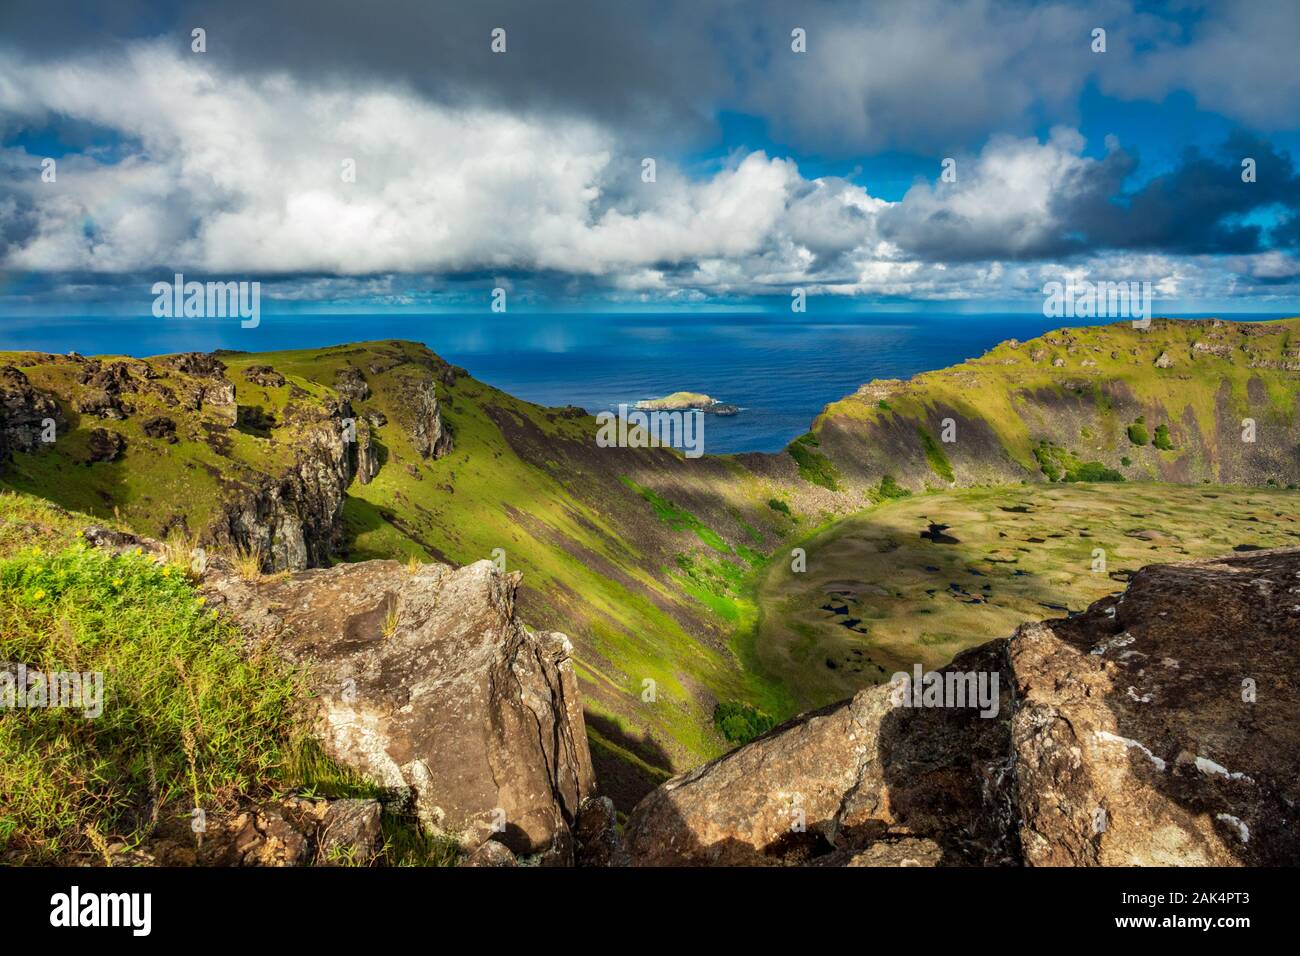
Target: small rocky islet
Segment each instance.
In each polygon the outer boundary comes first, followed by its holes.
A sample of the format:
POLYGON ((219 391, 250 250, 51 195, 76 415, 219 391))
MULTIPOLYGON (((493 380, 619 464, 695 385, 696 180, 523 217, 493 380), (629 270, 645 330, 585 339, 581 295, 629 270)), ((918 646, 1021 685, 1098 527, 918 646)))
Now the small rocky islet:
POLYGON ((739 406, 721 402, 705 394, 685 391, 679 391, 660 398, 636 401, 635 408, 641 411, 676 411, 697 410, 705 413, 723 416, 735 416, 740 410, 739 406))

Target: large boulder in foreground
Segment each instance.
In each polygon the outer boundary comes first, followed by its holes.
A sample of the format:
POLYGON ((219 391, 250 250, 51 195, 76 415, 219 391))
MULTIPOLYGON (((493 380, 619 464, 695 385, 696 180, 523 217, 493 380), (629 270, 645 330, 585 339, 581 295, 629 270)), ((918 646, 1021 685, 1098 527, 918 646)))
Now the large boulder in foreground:
POLYGON ((492 837, 519 854, 543 853, 548 861, 569 862, 573 858, 570 828, 582 800, 595 789, 569 641, 560 633, 532 633, 513 616, 518 574, 503 575, 487 560, 457 570, 437 563, 410 567, 391 561, 372 561, 251 581, 211 568, 203 588, 211 601, 234 615, 251 633, 271 638, 286 656, 305 663, 318 699, 318 735, 330 757, 395 790, 408 792, 423 822, 459 837, 469 851, 492 837))
POLYGON ((1021 845, 1026 863, 1049 865, 1294 865, 1300 862, 1300 550, 1274 550, 1180 565, 1150 566, 1138 574, 1121 597, 1103 599, 1075 618, 1022 626, 1010 643, 1009 660, 1017 701, 1012 723, 1021 845))
MULTIPOLYGON (((869 862, 983 864, 1007 863, 1015 860, 1014 834, 1004 825, 1010 804, 1006 773, 1010 740, 1006 718, 981 718, 977 710, 895 708, 888 685, 861 690, 854 698, 799 717, 719 759, 666 782, 636 805, 625 832, 634 865, 757 865, 844 864, 869 862)), ((951 667, 986 672, 1001 669, 1005 641, 960 654, 951 667)), ((1002 688, 999 707, 1004 712, 1010 701, 1002 688)))
POLYGON ((1033 865, 1279 865, 1300 863, 1300 551, 1278 550, 1141 570, 1122 596, 1106 598, 1074 618, 1023 625, 1014 636, 961 654, 945 672, 999 675, 998 715, 984 718, 972 707, 897 708, 889 686, 866 689, 852 699, 796 719, 716 761, 666 782, 634 808, 626 832, 635 865, 740 864, 899 865, 1023 863, 1033 865))

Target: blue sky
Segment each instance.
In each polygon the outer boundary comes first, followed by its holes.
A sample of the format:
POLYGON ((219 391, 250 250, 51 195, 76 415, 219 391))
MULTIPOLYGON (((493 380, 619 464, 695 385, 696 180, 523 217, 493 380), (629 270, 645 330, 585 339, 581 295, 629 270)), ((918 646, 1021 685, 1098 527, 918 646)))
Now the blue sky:
POLYGON ((1149 281, 1159 310, 1171 312, 1300 312, 1300 83, 1289 46, 1300 32, 1300 5, 1288 2, 1216 3, 825 2, 483 3, 470 5, 311 3, 164 4, 106 1, 89 16, 75 4, 15 0, 0 9, 0 314, 132 312, 148 306, 150 285, 182 271, 189 279, 260 280, 268 310, 477 310, 501 287, 514 309, 563 311, 788 309, 793 289, 804 289, 814 310, 1024 311, 1040 308, 1046 281, 1149 281), (490 48, 496 28, 507 31, 504 52, 490 48), (1255 181, 1243 181, 1241 163, 1254 160, 1255 181))

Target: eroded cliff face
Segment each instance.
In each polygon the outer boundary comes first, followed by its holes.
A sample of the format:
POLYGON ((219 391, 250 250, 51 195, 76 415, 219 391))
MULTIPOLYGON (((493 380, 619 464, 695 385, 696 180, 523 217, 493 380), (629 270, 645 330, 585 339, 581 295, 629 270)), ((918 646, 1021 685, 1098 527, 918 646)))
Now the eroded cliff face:
POLYGON ((344 423, 352 419, 351 407, 344 403, 303 431, 296 444, 294 463, 282 474, 257 476, 250 482, 231 482, 222 514, 205 534, 213 543, 260 556, 265 570, 292 570, 324 565, 343 543, 342 514, 348 487, 356 477, 368 482, 377 468, 371 456, 368 430, 352 442, 344 423), (364 440, 366 452, 358 452, 364 440))
POLYGON ((0 367, 0 464, 10 460, 15 452, 30 454, 41 450, 43 436, 47 431, 47 423, 54 423, 55 433, 66 428, 66 420, 56 400, 34 388, 21 370, 11 366, 0 367))
POLYGON ((864 503, 886 473, 910 490, 1047 480, 1035 451, 1044 441, 1084 462, 1096 461, 1127 479, 1285 486, 1300 483, 1300 358, 1296 320, 1256 323, 1156 318, 1144 329, 1125 323, 1054 331, 1027 342, 1009 340, 962 364, 900 380, 876 380, 826 408, 816 421, 817 453, 829 459, 838 474, 838 496, 816 490, 817 505, 842 509, 844 499, 864 503), (1129 440, 1128 426, 1141 422, 1150 434, 1160 425, 1168 430, 1168 447, 1129 440))
MULTIPOLYGON (((227 363, 217 354, 185 353, 148 359, 108 359, 16 353, 27 372, 13 364, 0 367, 0 464, 23 465, 14 454, 50 456, 30 480, 34 490, 76 503, 148 504, 145 527, 163 535, 174 525, 194 534, 202 544, 254 556, 265 570, 293 570, 327 564, 346 546, 343 510, 350 485, 371 483, 386 460, 382 437, 388 418, 366 402, 373 396, 362 369, 346 363, 329 376, 328 386, 287 375, 267 364, 245 365, 237 387, 227 363), (124 470, 114 473, 74 471, 65 466, 115 463, 124 470), (124 495, 123 482, 138 486, 124 495)), ((420 458, 435 459, 451 449, 451 435, 442 418, 436 383, 458 371, 431 358, 422 364, 395 350, 382 367, 371 362, 371 375, 401 366, 404 401, 399 427, 420 458)))
POLYGON ((850 700, 799 718, 722 758, 667 782, 635 807, 626 831, 633 862, 643 865, 793 864, 844 865, 1028 864, 1032 865, 1293 865, 1300 861, 1300 654, 1300 550, 1276 550, 1141 570, 1121 597, 1104 599, 1074 618, 1023 625, 1011 638, 982 646, 957 657, 945 672, 998 674, 1000 701, 997 717, 983 718, 973 707, 895 707, 888 684, 862 691, 850 700))

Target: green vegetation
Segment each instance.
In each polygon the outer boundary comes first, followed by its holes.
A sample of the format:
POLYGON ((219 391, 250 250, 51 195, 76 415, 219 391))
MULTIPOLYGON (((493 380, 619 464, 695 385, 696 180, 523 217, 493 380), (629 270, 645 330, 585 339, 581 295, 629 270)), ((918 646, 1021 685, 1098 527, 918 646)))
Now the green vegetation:
POLYGON ((1143 418, 1139 417, 1135 422, 1129 425, 1127 429, 1127 435, 1131 443, 1136 446, 1144 446, 1148 444, 1150 440, 1143 418))
POLYGON ((798 466, 800 476, 805 480, 833 491, 838 490, 839 472, 827 457, 812 449, 820 443, 814 434, 810 432, 792 442, 787 448, 788 453, 793 457, 798 466))
POLYGON ((1174 447, 1167 424, 1160 424, 1156 428, 1152 443, 1157 449, 1164 450, 1173 450, 1174 447))
POLYGON ((1072 452, 1044 439, 1034 449, 1034 454, 1044 475, 1052 482, 1120 482, 1125 480, 1122 474, 1098 461, 1082 461, 1072 452))
POLYGON ((902 498, 910 496, 911 492, 908 490, 899 486, 893 476, 888 474, 883 477, 877 490, 878 497, 885 500, 902 498))
POLYGON ((796 711, 826 705, 920 663, 928 669, 942 667, 960 650, 1009 635, 1023 622, 1065 615, 1123 587, 1128 575, 1147 564, 1180 562, 1224 554, 1239 546, 1300 547, 1300 516, 1293 491, 1138 483, 1097 485, 1061 483, 1011 487, 958 489, 884 502, 795 543, 817 557, 802 574, 793 572, 786 561, 772 561, 760 576, 756 598, 762 615, 754 647, 755 664, 796 694, 796 711), (951 544, 920 537, 932 521, 947 524, 951 544), (1093 571, 1092 549, 1105 548, 1109 574, 1093 571))
POLYGON ((730 743, 738 745, 746 743, 767 732, 775 726, 775 721, 771 716, 746 704, 735 702, 719 702, 714 708, 713 721, 726 740, 730 743))
MULTIPOLYGON (((752 581, 765 556, 787 553, 793 529, 823 528, 863 501, 878 501, 880 511, 923 506, 933 495, 906 496, 895 475, 913 488, 956 481, 954 464, 927 429, 940 413, 972 423, 961 442, 963 482, 1030 482, 1034 495, 1070 492, 1069 482, 1118 481, 1120 464, 1135 478, 1133 454, 1144 476, 1204 482, 1218 474, 1220 422, 1250 415, 1294 431, 1294 373, 1284 370, 1300 319, 1257 324, 1248 336, 1230 326, 1157 321, 1144 333, 1122 324, 1050 332, 1029 342, 996 346, 983 357, 890 385, 887 402, 868 388, 829 405, 810 431, 788 447, 797 469, 755 468, 746 456, 708 456, 689 463, 667 450, 596 450, 591 417, 523 402, 451 369, 419 344, 389 341, 275 353, 222 355, 238 394, 238 417, 165 399, 164 388, 182 396, 203 383, 161 360, 147 360, 156 379, 136 372, 135 413, 122 421, 75 414, 82 365, 18 352, 0 358, 59 399, 71 426, 53 446, 35 455, 16 455, 3 484, 158 538, 178 516, 198 535, 231 497, 284 473, 333 401, 336 374, 349 367, 363 374, 372 394, 352 405, 384 465, 369 484, 351 483, 343 511, 343 560, 389 558, 469 563, 504 549, 510 569, 524 573, 518 609, 530 626, 569 633, 587 710, 615 716, 630 738, 650 737, 661 750, 659 771, 689 767, 720 752, 725 743, 711 717, 715 700, 744 700, 782 718, 795 706, 787 671, 766 666, 752 581), (410 436, 411 377, 432 381, 456 448, 440 460, 426 459, 410 436), (1179 425, 1178 449, 1139 457, 1125 432, 1137 414, 1179 425), (1191 354, 1191 343, 1208 335, 1247 353, 1250 361, 1226 362, 1198 353, 1173 376, 1152 371, 1158 353, 1191 354), (121 434, 127 449, 117 461, 86 464, 89 430, 100 427, 121 434), (176 420, 175 444, 145 435, 140 424, 156 413, 176 420), (268 365, 286 378, 283 386, 253 384, 244 373, 253 365, 268 365), (647 677, 659 685, 660 706, 642 706, 638 691, 647 677)), ((829 672, 816 615, 790 629, 802 671, 829 672)), ((918 642, 943 658, 968 632, 955 621, 928 627, 918 642)), ((42 532, 0 524, 0 547, 42 532)), ((831 632, 853 641, 873 623, 865 617, 831 632)), ((630 754, 622 739, 606 738, 606 753, 630 754)), ((931 519, 948 522, 941 493, 931 519)), ((854 672, 837 658, 840 677, 854 672)))
POLYGON ((706 526, 693 514, 672 504, 652 490, 638 485, 629 478, 622 477, 624 484, 635 491, 650 504, 661 521, 675 531, 692 531, 704 543, 715 550, 725 553, 731 553, 731 548, 721 536, 706 526))
MULTIPOLYGON (((283 775, 285 779, 299 782, 298 794, 308 798, 384 799, 389 790, 370 781, 352 769, 342 766, 327 756, 314 738, 299 734, 290 753, 283 775)), ((455 834, 428 832, 414 815, 397 813, 391 805, 385 805, 381 818, 382 845, 377 859, 385 865, 404 867, 454 866, 464 857, 455 834)), ((347 865, 350 860, 333 860, 337 864, 347 865)))
POLYGON ((949 460, 939 444, 929 432, 921 425, 916 425, 916 431, 922 442, 927 462, 930 468, 935 474, 946 482, 951 483, 955 481, 955 475, 949 460))
MULTIPOLYGON (((102 673, 102 713, 88 718, 84 708, 41 708, 10 711, 0 717, 0 842, 29 862, 54 861, 71 851, 101 845, 109 834, 137 840, 163 815, 188 817, 193 807, 219 811, 284 781, 283 766, 294 735, 294 704, 300 693, 299 680, 270 653, 257 648, 245 653, 237 630, 204 607, 181 569, 142 554, 110 555, 73 540, 49 550, 40 546, 9 553, 0 562, 0 660, 24 662, 29 671, 102 673)), ((38 510, 9 494, 0 498, 4 519, 38 510)))

